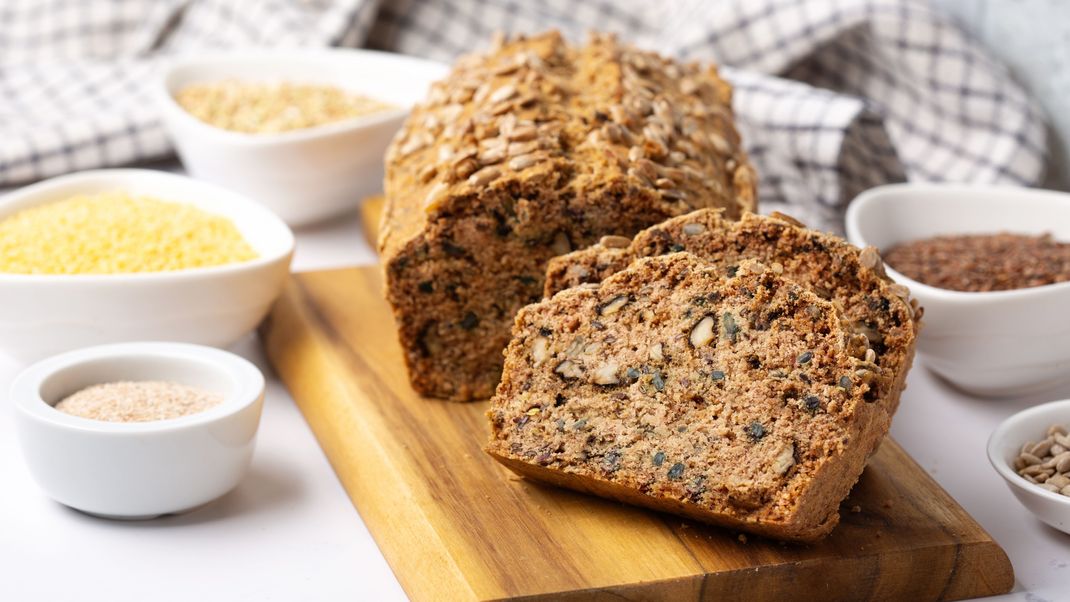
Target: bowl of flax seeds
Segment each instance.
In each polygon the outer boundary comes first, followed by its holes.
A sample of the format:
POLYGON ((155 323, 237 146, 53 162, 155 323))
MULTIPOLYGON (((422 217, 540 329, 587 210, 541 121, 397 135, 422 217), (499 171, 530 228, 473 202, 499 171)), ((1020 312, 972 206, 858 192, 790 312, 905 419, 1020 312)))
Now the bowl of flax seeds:
POLYGON ((925 310, 917 348, 920 363, 960 390, 984 397, 1014 397, 1050 389, 1070 380, 1070 321, 1065 319, 1065 308, 1070 306, 1070 194, 1025 188, 939 184, 898 184, 874 188, 861 194, 848 208, 846 219, 848 239, 856 245, 874 247, 883 256, 889 277, 907 287, 925 310))

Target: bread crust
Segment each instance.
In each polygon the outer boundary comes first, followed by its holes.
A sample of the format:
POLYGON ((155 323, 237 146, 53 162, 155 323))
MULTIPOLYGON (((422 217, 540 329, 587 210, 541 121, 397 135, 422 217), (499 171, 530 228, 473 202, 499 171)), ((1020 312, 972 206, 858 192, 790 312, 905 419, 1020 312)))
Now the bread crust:
POLYGON ((789 523, 781 525, 744 520, 732 516, 716 513, 695 504, 667 498, 654 498, 643 494, 633 488, 601 479, 561 471, 529 463, 488 448, 487 453, 515 473, 531 480, 621 502, 627 504, 679 516, 720 527, 735 529, 780 540, 804 543, 816 542, 827 536, 839 522, 838 511, 828 515, 818 524, 802 526, 789 523))

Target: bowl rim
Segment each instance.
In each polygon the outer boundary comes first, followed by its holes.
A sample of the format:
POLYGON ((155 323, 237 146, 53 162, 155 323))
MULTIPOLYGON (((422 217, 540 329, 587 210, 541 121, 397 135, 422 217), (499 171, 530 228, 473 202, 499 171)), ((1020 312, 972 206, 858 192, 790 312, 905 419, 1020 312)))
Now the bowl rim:
POLYGON ((1023 420, 1038 415, 1057 410, 1063 410, 1070 416, 1070 399, 1063 399, 1039 404, 1012 414, 1001 422, 990 435, 986 445, 986 452, 989 462, 997 473, 1011 486, 1017 489, 1063 505, 1066 509, 1070 510, 1070 497, 1045 490, 1027 481, 1018 475, 1012 468, 999 454, 996 448, 1006 441, 1008 432, 1023 420))
POLYGON ((446 76, 450 66, 440 62, 390 52, 349 48, 314 48, 288 49, 272 48, 268 49, 244 49, 197 53, 175 57, 162 63, 152 87, 157 103, 165 113, 202 135, 214 137, 223 142, 244 146, 275 146, 305 142, 346 134, 403 119, 411 110, 412 106, 400 106, 392 110, 386 110, 310 127, 281 132, 257 134, 233 131, 211 125, 196 118, 178 104, 172 91, 170 81, 180 70, 194 70, 208 63, 227 63, 261 61, 271 64, 274 59, 280 58, 289 61, 319 62, 326 61, 384 61, 415 69, 427 70, 432 81, 446 76))
MULTIPOLYGON (((238 193, 214 184, 187 176, 153 169, 121 168, 82 171, 47 179, 12 191, 0 196, 0 213, 10 204, 29 201, 25 208, 41 206, 63 199, 33 202, 34 198, 47 196, 57 189, 86 182, 114 180, 116 189, 124 189, 124 180, 138 178, 158 181, 163 189, 168 182, 194 186, 204 191, 204 196, 212 198, 214 202, 225 203, 241 213, 255 215, 258 219, 270 221, 274 229, 281 233, 279 250, 270 254, 262 254, 248 261, 167 271, 93 274, 28 274, 0 272, 0 283, 48 283, 125 284, 166 280, 183 281, 209 276, 222 276, 264 268, 282 262, 289 262, 295 252, 296 240, 291 228, 268 208, 238 193)), ((184 199, 169 197, 169 201, 187 203, 184 199)), ((155 188, 155 183, 145 188, 155 188)), ((0 214, 0 220, 8 216, 0 214)))
POLYGON ((148 433, 176 432, 195 428, 220 421, 241 412, 262 398, 265 394, 266 382, 262 372, 251 362, 233 353, 218 348, 186 343, 143 341, 92 346, 61 353, 39 361, 23 369, 11 383, 10 396, 17 410, 26 417, 66 430, 118 436, 138 436, 148 433), (59 371, 92 361, 108 360, 112 363, 143 357, 160 358, 172 363, 182 362, 195 363, 230 377, 237 385, 236 390, 217 405, 206 410, 177 418, 140 422, 115 422, 98 420, 67 414, 56 409, 41 397, 40 388, 47 379, 59 371))
MULTIPOLYGON (((845 228, 848 239, 858 247, 870 246, 859 227, 860 214, 874 205, 884 202, 893 194, 907 192, 914 194, 931 196, 938 200, 942 195, 983 192, 1002 194, 1027 195, 1052 199, 1059 197, 1061 202, 1070 203, 1070 194, 1059 191, 1002 185, 942 183, 909 183, 884 184, 865 190, 853 199, 848 205, 845 216, 845 228)), ((1070 281, 1053 283, 1039 286, 1001 291, 986 291, 978 292, 950 290, 928 285, 904 275, 885 262, 884 267, 893 280, 908 287, 913 295, 918 294, 952 304, 975 304, 999 301, 1010 301, 1052 295, 1060 295, 1070 292, 1070 281)))

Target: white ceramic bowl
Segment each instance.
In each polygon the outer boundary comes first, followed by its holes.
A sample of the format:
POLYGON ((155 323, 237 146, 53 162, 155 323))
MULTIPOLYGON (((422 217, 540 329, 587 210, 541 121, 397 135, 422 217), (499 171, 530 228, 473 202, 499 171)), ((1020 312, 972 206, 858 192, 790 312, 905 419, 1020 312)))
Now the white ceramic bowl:
POLYGON ((1014 414, 999 425, 990 437, 987 446, 987 452, 990 463, 1005 481, 1016 498, 1042 521, 1061 531, 1070 534, 1070 497, 1045 490, 1019 476, 1013 468, 1013 463, 1019 454, 1022 447, 1027 441, 1038 441, 1044 438, 1046 430, 1054 423, 1070 427, 1070 399, 1042 404, 1014 414))
MULTIPOLYGON (((918 350, 926 366, 967 392, 984 396, 1010 396, 1044 390, 1070 379, 1070 319, 1066 319, 1070 301, 1070 282, 1025 289, 981 293, 953 291, 927 286, 889 268, 888 274, 907 287, 925 309, 918 350)), ((898 243, 945 234, 970 234, 1006 231, 1031 234, 1052 233, 1057 240, 1070 241, 1070 194, 1026 188, 925 184, 904 184, 878 187, 864 193, 852 202, 845 217, 849 241, 860 246, 872 245, 883 251, 898 243)))
POLYGON ((185 167, 192 175, 237 190, 265 204, 291 225, 305 225, 357 207, 361 199, 382 190, 383 160, 386 149, 411 107, 425 96, 431 82, 446 75, 448 68, 439 63, 382 52, 342 49, 239 51, 179 59, 163 69, 156 93, 163 120, 185 167), (224 80, 329 84, 393 104, 398 109, 306 129, 260 135, 233 132, 207 125, 180 108, 173 96, 188 85, 224 80))
POLYGON ((186 511, 217 498, 235 487, 247 469, 252 455, 264 396, 264 377, 254 365, 233 354, 213 348, 176 343, 129 343, 88 348, 62 354, 28 367, 12 384, 11 397, 16 407, 16 425, 22 453, 34 478, 49 496, 61 503, 87 513, 112 518, 139 519, 186 511), (220 404, 202 412, 175 419, 135 423, 116 423, 87 419, 62 413, 53 407, 58 401, 85 387, 112 381, 166 380, 222 394, 225 399, 220 404))
POLYGON ((93 275, 25 275, 0 273, 0 350, 25 361, 89 345, 140 340, 166 340, 220 346, 229 345, 256 327, 284 286, 294 247, 294 237, 283 221, 259 204, 221 188, 178 175, 148 170, 100 170, 67 175, 24 188, 0 198, 0 219, 22 209, 60 200, 76 194, 121 190, 189 204, 229 218, 260 256, 249 262, 169 272, 93 275))

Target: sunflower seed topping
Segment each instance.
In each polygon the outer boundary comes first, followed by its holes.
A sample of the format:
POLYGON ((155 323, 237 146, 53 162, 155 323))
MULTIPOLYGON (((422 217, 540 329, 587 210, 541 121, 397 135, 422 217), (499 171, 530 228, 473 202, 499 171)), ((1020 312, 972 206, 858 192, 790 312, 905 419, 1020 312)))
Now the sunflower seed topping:
POLYGON ((867 246, 859 253, 859 261, 862 266, 867 269, 875 269, 879 262, 881 261, 877 249, 872 246, 867 246))
POLYGON ((516 156, 509 160, 508 165, 509 168, 517 171, 525 169, 534 165, 538 162, 539 158, 536 153, 531 153, 527 154, 516 156))
POLYGON ((629 298, 625 295, 618 295, 610 300, 600 307, 599 314, 603 316, 611 315, 616 313, 629 302, 629 298))
POLYGON ((502 102, 511 98, 517 94, 517 90, 515 86, 508 84, 497 89, 487 97, 488 102, 494 104, 502 102))
POLYGON ((631 244, 631 239, 623 236, 613 235, 606 235, 601 238, 599 242, 600 245, 606 248, 616 248, 621 249, 626 248, 631 244))
POLYGON ((488 166, 470 175, 467 181, 470 185, 477 186, 483 186, 497 179, 501 174, 501 169, 495 166, 488 166))

